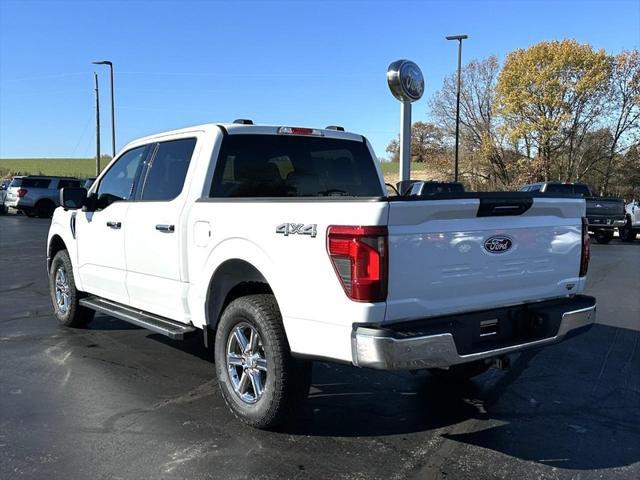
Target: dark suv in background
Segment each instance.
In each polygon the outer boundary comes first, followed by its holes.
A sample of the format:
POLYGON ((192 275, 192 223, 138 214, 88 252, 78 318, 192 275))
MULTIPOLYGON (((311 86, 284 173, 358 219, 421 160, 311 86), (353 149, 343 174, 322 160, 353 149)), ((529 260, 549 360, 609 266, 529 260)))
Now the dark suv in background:
POLYGON ((593 233, 595 238, 598 243, 605 244, 609 243, 613 238, 615 228, 619 228, 625 226, 625 205, 623 199, 611 197, 600 197, 596 196, 588 185, 583 183, 551 182, 540 182, 523 186, 519 191, 526 192, 538 192, 551 195, 560 194, 580 195, 584 197, 586 201, 586 214, 588 221, 589 231, 593 233))

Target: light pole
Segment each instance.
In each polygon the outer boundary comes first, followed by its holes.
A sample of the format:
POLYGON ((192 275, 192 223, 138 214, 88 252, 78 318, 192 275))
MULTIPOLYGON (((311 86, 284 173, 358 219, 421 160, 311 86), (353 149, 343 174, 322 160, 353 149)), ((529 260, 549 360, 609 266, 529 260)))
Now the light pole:
POLYGON ((455 156, 454 181, 458 181, 459 150, 459 118, 460 102, 461 80, 461 65, 462 43, 463 40, 469 37, 466 35, 454 35, 445 37, 448 40, 458 40, 458 62, 457 85, 456 115, 455 145, 455 156))
POLYGON ((113 66, 112 62, 107 60, 97 61, 91 63, 98 65, 108 65, 110 69, 110 85, 111 107, 111 111, 112 147, 112 158, 115 157, 116 152, 115 141, 115 118, 114 95, 114 83, 113 66))
POLYGON ((94 71, 95 91, 95 100, 96 122, 96 178, 100 173, 100 123, 99 100, 99 95, 98 76, 94 71))

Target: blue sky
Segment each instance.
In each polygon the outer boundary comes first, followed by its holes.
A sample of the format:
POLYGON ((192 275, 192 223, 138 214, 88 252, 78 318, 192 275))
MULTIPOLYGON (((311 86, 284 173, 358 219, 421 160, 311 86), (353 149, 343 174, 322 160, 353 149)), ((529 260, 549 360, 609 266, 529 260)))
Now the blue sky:
POLYGON ((611 52, 640 47, 640 0, 614 1, 427 1, 419 2, 383 1, 303 2, 109 1, 39 2, 0 0, 0 158, 29 157, 87 157, 95 154, 95 136, 92 71, 100 72, 103 152, 110 153, 108 68, 91 66, 92 60, 109 59, 115 63, 117 148, 139 136, 195 124, 252 117, 257 123, 312 126, 342 125, 369 138, 379 156, 399 129, 399 106, 387 89, 385 74, 389 62, 407 57, 420 65, 426 78, 425 97, 414 105, 414 121, 427 119, 427 98, 441 86, 443 78, 455 70, 456 44, 444 40, 445 35, 465 33, 471 38, 464 44, 464 61, 496 54, 501 60, 507 52, 542 40, 574 38, 611 52))

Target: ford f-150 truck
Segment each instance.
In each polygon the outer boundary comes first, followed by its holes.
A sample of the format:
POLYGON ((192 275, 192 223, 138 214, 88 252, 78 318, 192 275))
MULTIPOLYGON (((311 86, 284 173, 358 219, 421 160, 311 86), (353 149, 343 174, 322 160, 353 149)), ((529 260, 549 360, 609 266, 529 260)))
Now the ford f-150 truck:
POLYGON ((128 144, 89 188, 64 188, 61 194, 62 206, 55 211, 48 237, 47 256, 51 298, 57 319, 63 326, 85 326, 98 311, 177 339, 200 330, 207 345, 213 344, 217 379, 225 401, 236 416, 253 427, 271 427, 286 419, 309 390, 311 360, 319 359, 378 369, 430 369, 456 378, 476 376, 506 354, 553 343, 589 327, 595 320, 595 298, 582 295, 589 259, 589 241, 585 217, 585 200, 577 197, 554 198, 538 194, 456 192, 388 197, 379 165, 366 138, 334 128, 323 129, 253 125, 250 121, 228 124, 209 124, 146 137, 128 144))
POLYGON ((551 195, 565 194, 580 195, 584 197, 586 202, 586 213, 589 231, 592 231, 597 242, 601 244, 607 244, 613 239, 615 228, 622 228, 625 224, 625 205, 623 199, 611 197, 602 197, 596 196, 588 185, 583 183, 557 182, 541 182, 524 186, 520 191, 531 192, 539 192, 551 195))

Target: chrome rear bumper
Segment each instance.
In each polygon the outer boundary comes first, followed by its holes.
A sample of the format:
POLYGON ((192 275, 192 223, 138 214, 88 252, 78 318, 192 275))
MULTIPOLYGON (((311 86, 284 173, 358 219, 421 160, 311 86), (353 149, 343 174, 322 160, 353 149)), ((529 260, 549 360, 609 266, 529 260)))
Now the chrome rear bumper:
POLYGON ((354 325, 352 333, 352 347, 353 363, 357 366, 388 370, 401 369, 419 369, 439 367, 447 367, 458 364, 495 357, 531 348, 552 344, 560 341, 570 333, 591 326, 596 320, 596 305, 595 298, 581 296, 582 302, 581 308, 575 309, 575 303, 567 302, 568 309, 562 313, 557 333, 552 336, 527 342, 520 342, 498 348, 466 354, 459 354, 453 334, 449 332, 420 336, 400 338, 384 327, 374 328, 354 325))

